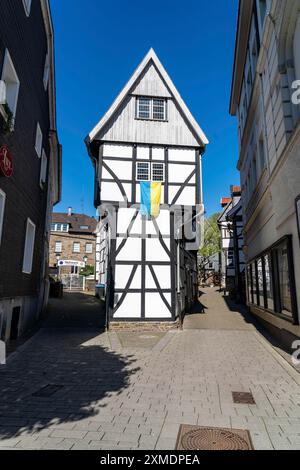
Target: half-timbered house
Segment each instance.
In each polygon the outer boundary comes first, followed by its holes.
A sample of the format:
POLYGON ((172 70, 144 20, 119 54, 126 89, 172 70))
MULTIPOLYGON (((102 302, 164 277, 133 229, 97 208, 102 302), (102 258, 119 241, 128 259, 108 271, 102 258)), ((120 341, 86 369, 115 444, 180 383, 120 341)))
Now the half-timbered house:
POLYGON ((238 186, 231 186, 231 197, 223 197, 221 200, 222 211, 218 219, 218 223, 221 234, 221 285, 226 293, 227 291, 230 296, 234 297, 236 301, 244 303, 246 294, 245 265, 244 255, 243 224, 242 207, 241 188, 238 186))
POLYGON ((106 295, 108 320, 115 324, 123 321, 138 322, 175 322, 180 315, 197 297, 197 251, 199 247, 199 214, 203 213, 202 182, 202 159, 208 140, 188 109, 152 48, 107 112, 85 140, 95 169, 95 204, 103 218, 99 223, 97 273, 106 295), (161 195, 159 215, 148 217, 141 215, 141 186, 143 182, 161 183, 161 195), (179 236, 181 225, 175 226, 174 206, 189 215, 182 224, 186 227, 188 221, 192 226, 195 237, 179 236))

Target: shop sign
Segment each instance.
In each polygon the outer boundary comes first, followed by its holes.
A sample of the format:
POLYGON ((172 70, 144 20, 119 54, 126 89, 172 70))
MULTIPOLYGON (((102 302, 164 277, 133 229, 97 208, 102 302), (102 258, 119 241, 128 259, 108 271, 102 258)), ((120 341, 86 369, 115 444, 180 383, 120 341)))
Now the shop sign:
POLYGON ((0 172, 3 176, 8 177, 8 178, 12 176, 13 172, 13 159, 11 154, 7 146, 1 146, 0 149, 0 172))

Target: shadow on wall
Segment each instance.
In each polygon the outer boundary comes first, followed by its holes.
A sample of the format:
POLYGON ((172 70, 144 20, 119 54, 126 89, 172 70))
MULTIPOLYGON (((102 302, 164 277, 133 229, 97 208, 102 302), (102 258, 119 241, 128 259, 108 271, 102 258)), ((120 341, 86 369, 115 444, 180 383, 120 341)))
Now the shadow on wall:
MULTIPOLYGON (((6 366, 0 367, 0 440, 7 438, 17 437, 23 434, 33 434, 46 428, 55 430, 55 425, 67 424, 59 429, 70 429, 82 420, 105 414, 105 418, 110 422, 109 410, 105 411, 108 402, 107 398, 113 396, 117 397, 129 384, 130 377, 138 372, 139 368, 134 368, 134 359, 129 355, 120 356, 101 345, 101 338, 96 331, 66 330, 48 329, 42 331, 32 344, 28 346, 24 352, 6 366), (49 385, 59 386, 57 390, 52 396, 37 396, 43 387, 49 385)), ((42 395, 46 392, 55 390, 54 388, 42 389, 42 395)))

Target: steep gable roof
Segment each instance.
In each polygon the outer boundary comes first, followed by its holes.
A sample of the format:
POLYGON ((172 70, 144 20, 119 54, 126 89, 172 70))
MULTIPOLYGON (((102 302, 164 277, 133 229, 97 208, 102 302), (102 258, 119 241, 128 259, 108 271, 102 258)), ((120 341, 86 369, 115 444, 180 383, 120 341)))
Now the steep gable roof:
POLYGON ((169 76, 152 48, 151 48, 130 79, 115 100, 109 109, 103 117, 86 138, 87 142, 92 142, 112 117, 118 110, 129 93, 131 93, 136 87, 142 74, 149 65, 151 61, 157 70, 181 111, 194 132, 203 145, 204 146, 208 144, 209 142, 206 136, 196 121, 187 107, 169 76))

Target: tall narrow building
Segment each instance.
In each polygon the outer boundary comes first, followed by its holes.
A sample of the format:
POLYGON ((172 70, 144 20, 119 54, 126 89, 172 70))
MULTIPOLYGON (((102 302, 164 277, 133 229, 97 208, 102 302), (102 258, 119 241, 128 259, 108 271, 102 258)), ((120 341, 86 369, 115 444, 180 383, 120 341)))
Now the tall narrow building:
POLYGON ((230 107, 231 114, 237 116, 240 153, 238 163, 241 178, 244 227, 244 248, 247 268, 248 304, 252 313, 291 347, 292 339, 300 336, 299 320, 300 292, 300 103, 299 95, 300 75, 300 0, 256 0, 246 1, 240 0, 230 107))
POLYGON ((95 170, 95 206, 99 207, 103 218, 99 225, 98 240, 99 257, 97 263, 98 279, 104 290, 107 302, 107 317, 111 326, 117 327, 125 322, 145 323, 156 325, 162 322, 169 326, 178 320, 182 312, 192 304, 197 296, 197 252, 199 245, 199 218, 203 211, 202 188, 202 159, 208 140, 188 109, 154 51, 151 49, 105 115, 87 137, 86 142, 95 170), (180 225, 178 213, 187 215, 180 225), (188 236, 188 225, 192 234, 188 236))
POLYGON ((56 130, 56 115, 53 28, 48 0, 1 0, 0 5, 0 329, 1 339, 6 341, 15 339, 27 331, 38 318, 47 301, 49 288, 48 267, 49 239, 52 207, 60 200, 61 174, 61 151, 56 130))

